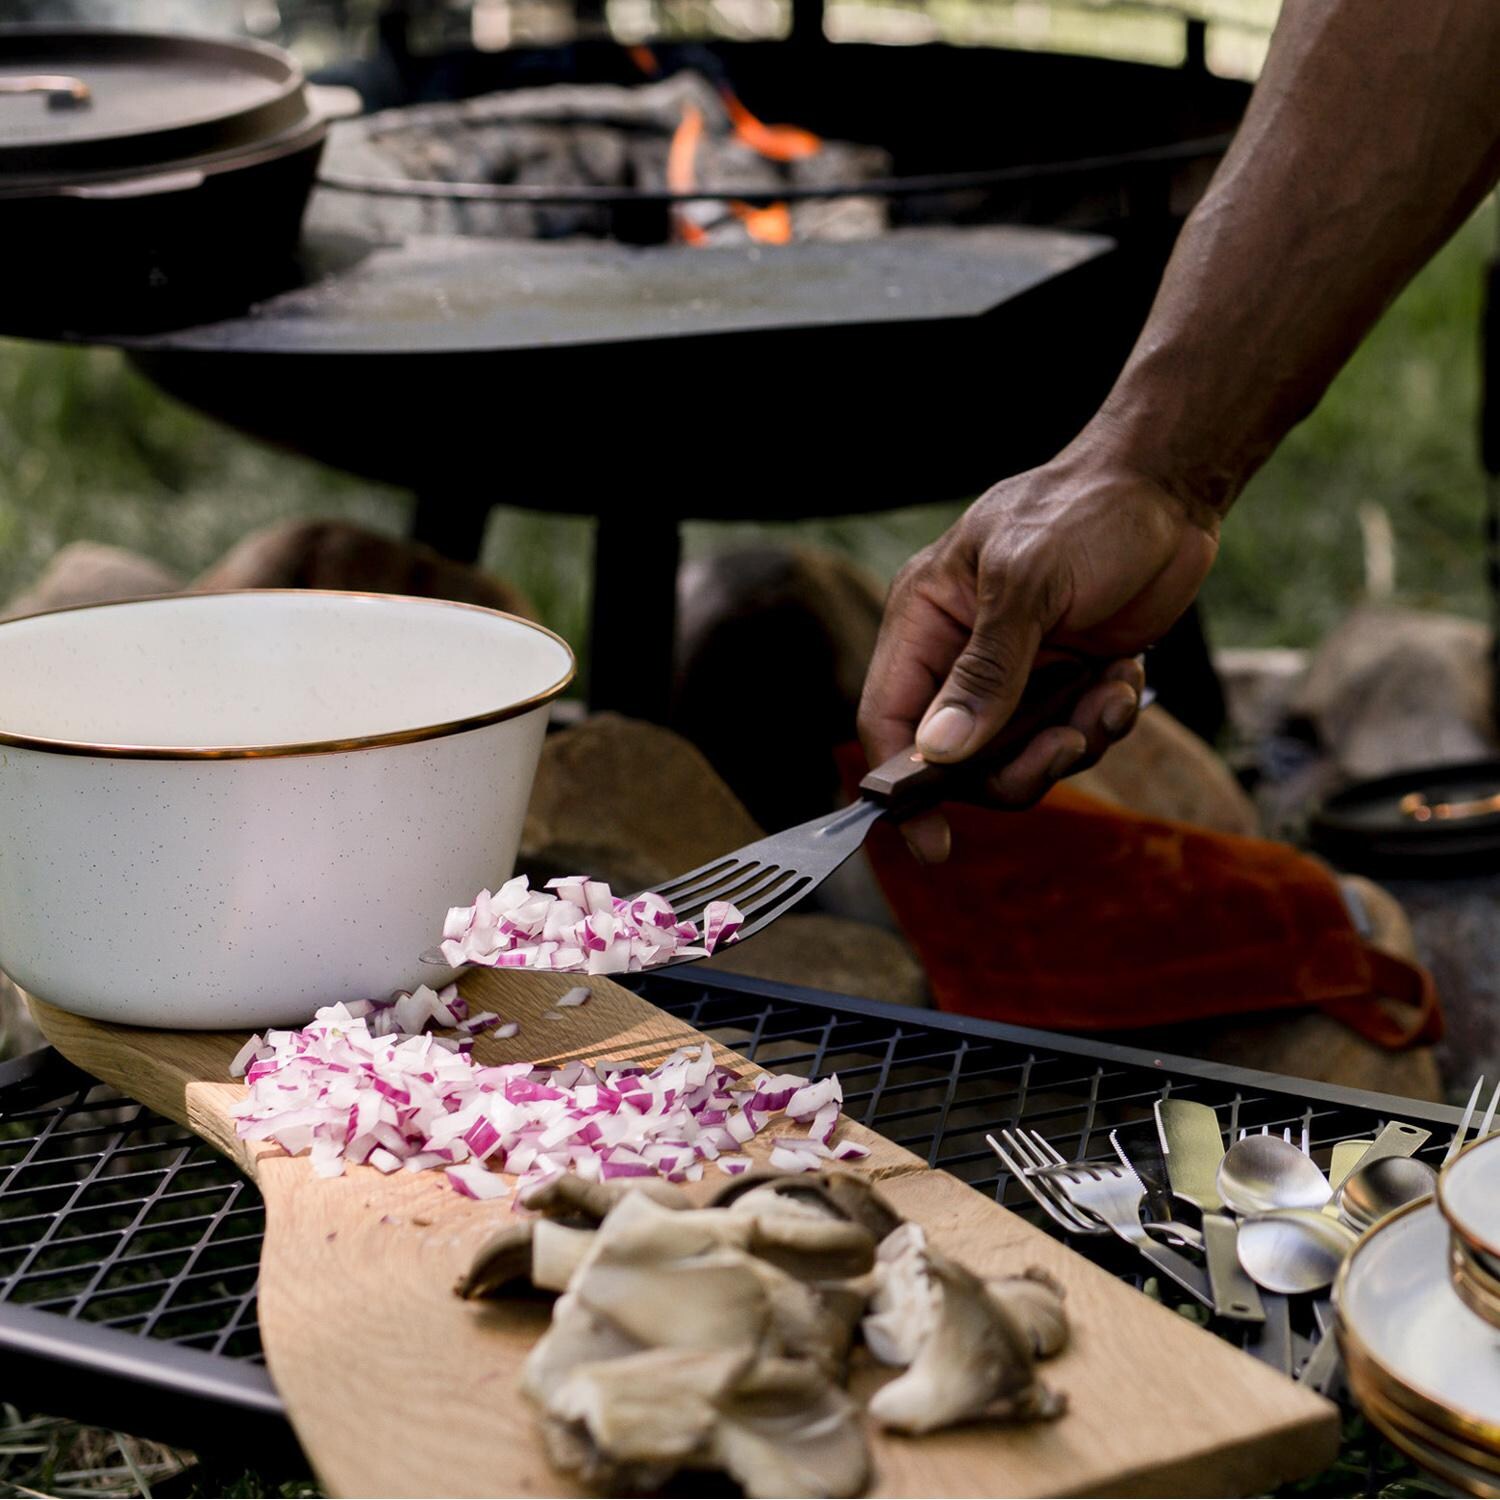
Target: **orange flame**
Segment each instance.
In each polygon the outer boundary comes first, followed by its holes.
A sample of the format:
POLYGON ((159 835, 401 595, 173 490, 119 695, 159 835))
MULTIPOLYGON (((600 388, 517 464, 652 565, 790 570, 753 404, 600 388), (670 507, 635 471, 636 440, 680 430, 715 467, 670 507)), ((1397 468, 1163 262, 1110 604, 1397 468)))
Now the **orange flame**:
MULTIPOLYGON (((796 127, 764 125, 726 86, 720 91, 738 140, 764 158, 782 163, 804 158, 820 151, 822 142, 815 134, 796 127)), ((696 161, 706 125, 701 109, 691 103, 684 105, 682 117, 670 143, 667 166, 667 185, 672 192, 689 193, 698 185, 696 161)), ((783 202, 757 208, 736 200, 728 205, 751 239, 758 243, 780 245, 790 243, 793 236, 791 212, 783 202)), ((671 212, 675 238, 681 243, 698 246, 707 242, 707 232, 689 216, 686 205, 677 205, 671 212)), ((631 49, 631 55, 643 72, 655 67, 655 58, 647 48, 631 49)))
POLYGON ((760 243, 783 245, 791 242, 793 233, 790 213, 785 203, 777 203, 762 207, 755 207, 735 201, 730 207, 741 222, 750 238, 760 243))
MULTIPOLYGON (((703 134, 704 122, 702 112, 694 104, 684 104, 681 120, 670 143, 667 165, 667 185, 673 193, 690 193, 696 186, 696 157, 703 134)), ((674 205, 672 216, 675 236, 685 244, 700 245, 707 240, 706 232, 690 219, 686 211, 687 205, 674 205)))
POLYGON ((653 50, 649 46, 637 44, 627 47, 627 54, 639 71, 648 78, 656 78, 660 73, 660 65, 653 50))
POLYGON ((753 115, 728 86, 723 85, 720 93, 738 139, 749 148, 768 160, 785 163, 809 157, 821 150, 822 141, 815 133, 794 126, 766 124, 753 115))

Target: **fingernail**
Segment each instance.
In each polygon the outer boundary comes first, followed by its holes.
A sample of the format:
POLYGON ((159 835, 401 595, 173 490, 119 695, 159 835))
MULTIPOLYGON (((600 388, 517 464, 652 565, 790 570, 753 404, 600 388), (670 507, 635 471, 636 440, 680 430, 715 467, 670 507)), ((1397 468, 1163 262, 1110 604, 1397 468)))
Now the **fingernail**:
POLYGON ((1060 749, 1054 756, 1049 766, 1048 775, 1054 781, 1062 779, 1084 754, 1084 748, 1076 745, 1068 745, 1060 749))
POLYGON ((1126 729, 1138 710, 1139 701, 1133 690, 1128 700, 1122 696, 1114 698, 1103 709, 1101 716, 1103 726, 1110 735, 1118 735, 1126 729))
POLYGON ((929 863, 923 850, 917 841, 909 837, 905 837, 905 842, 911 854, 919 864, 925 866, 929 863))
POLYGON ((931 715, 918 731, 917 745, 923 754, 941 757, 958 753, 968 741, 974 726, 974 720, 968 709, 955 705, 946 705, 931 715))

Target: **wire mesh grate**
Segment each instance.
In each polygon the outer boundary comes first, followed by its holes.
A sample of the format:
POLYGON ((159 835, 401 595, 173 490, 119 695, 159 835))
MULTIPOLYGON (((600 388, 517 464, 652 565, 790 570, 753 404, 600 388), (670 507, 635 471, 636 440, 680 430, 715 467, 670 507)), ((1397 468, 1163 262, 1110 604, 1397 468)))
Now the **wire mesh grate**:
POLYGON ((258 1193, 236 1170, 188 1131, 99 1085, 59 1061, 0 1092, 0 1301, 241 1359, 261 1358, 253 1298, 265 1212, 258 1193))
MULTIPOLYGON (((1393 1112, 1433 1130, 1423 1154, 1440 1155, 1452 1133, 1456 1111, 1114 1047, 718 975, 688 973, 644 977, 639 991, 664 1009, 765 1067, 812 1076, 839 1073, 848 1114, 1050 1230, 1022 1189, 1000 1170, 984 1136, 1006 1126, 1029 1125, 1071 1158, 1110 1158, 1110 1130, 1118 1130, 1149 1183, 1156 1143, 1151 1105, 1168 1092, 1214 1105, 1230 1129, 1305 1131, 1315 1156, 1325 1163, 1334 1141, 1373 1134, 1393 1112)), ((135 1335, 134 1380, 149 1379, 151 1362, 173 1345, 215 1356, 226 1373, 262 1363, 254 1294, 265 1209, 254 1185, 189 1132, 88 1079, 53 1053, 41 1053, 0 1070, 0 1370, 5 1368, 8 1306, 55 1314, 55 1360, 84 1359, 93 1328, 135 1335)), ((1105 1237, 1076 1244, 1118 1274, 1140 1279, 1139 1264, 1126 1249, 1105 1237)), ((96 1360, 86 1369, 89 1382, 120 1379, 96 1360)), ((268 1389, 259 1370, 255 1395, 263 1404, 268 1389)), ((231 1406, 236 1398, 232 1379, 219 1399, 231 1406)))

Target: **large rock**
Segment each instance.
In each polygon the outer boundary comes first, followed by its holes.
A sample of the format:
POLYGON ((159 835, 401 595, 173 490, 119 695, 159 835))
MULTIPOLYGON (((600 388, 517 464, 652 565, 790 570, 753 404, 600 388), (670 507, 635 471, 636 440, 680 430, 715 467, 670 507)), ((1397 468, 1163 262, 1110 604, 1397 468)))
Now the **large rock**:
POLYGON ((1357 607, 1314 653, 1305 682, 1293 698, 1290 712, 1311 722, 1321 741, 1348 776, 1359 778, 1379 776, 1409 767, 1485 758, 1495 754, 1496 742, 1490 659, 1492 632, 1479 622, 1441 614, 1370 605, 1357 607))
POLYGON ((450 560, 427 546, 338 521, 301 520, 278 523, 243 539, 189 586, 195 591, 253 588, 295 588, 353 590, 412 595, 474 603, 534 619, 535 611, 523 595, 508 583, 475 567, 450 560))
POLYGON ((582 872, 607 881, 619 892, 651 888, 764 834, 697 749, 676 734, 657 726, 606 712, 549 737, 544 746, 523 832, 518 867, 534 877, 582 872))
POLYGON ((823 913, 785 915, 742 944, 732 945, 704 962, 705 967, 771 981, 778 984, 819 989, 903 1005, 924 1006, 930 1003, 925 976, 914 954, 898 935, 847 918, 823 913))
POLYGON ((89 541, 70 543, 56 553, 33 585, 8 603, 0 617, 9 618, 69 607, 174 593, 182 587, 182 580, 169 570, 150 559, 126 549, 89 541))
POLYGON ((1318 1011, 1189 1024, 1116 1038, 1159 1052, 1175 1053, 1296 1078, 1422 1100, 1442 1100, 1444 1096, 1436 1053, 1430 1046, 1392 1052, 1363 1039, 1340 1022, 1318 1011))
POLYGON ((1261 830, 1255 806, 1214 749, 1157 705, 1144 710, 1133 732, 1109 751, 1096 766, 1071 779, 1070 785, 1104 801, 1141 814, 1188 823, 1223 833, 1254 836, 1261 830))
POLYGON ((1288 706, 1306 674, 1310 654, 1304 650, 1285 648, 1226 648, 1214 652, 1213 662, 1224 691, 1229 722, 1237 739, 1248 745, 1255 745, 1279 731, 1287 716, 1288 706))
POLYGON ((854 737, 857 705, 883 611, 883 591, 878 582, 841 555, 809 549, 765 546, 720 554, 686 564, 679 578, 678 681, 671 725, 698 746, 758 822, 777 829, 803 821, 834 805, 839 784, 833 749, 854 737))

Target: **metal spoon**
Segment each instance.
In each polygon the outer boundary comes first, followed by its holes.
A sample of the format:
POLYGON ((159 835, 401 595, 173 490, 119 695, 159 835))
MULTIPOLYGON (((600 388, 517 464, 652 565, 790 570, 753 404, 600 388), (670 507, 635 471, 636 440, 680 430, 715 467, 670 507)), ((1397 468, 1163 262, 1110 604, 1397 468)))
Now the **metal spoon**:
POLYGON ((1362 1232, 1399 1207, 1432 1194, 1436 1188, 1437 1174, 1428 1163, 1409 1158, 1387 1157, 1362 1165, 1351 1174, 1339 1190, 1338 1205, 1341 1220, 1357 1231, 1362 1232))
POLYGON ((1143 1223, 1144 1229, 1171 1244, 1193 1249, 1200 1253, 1204 1251, 1204 1239, 1200 1230, 1179 1221, 1167 1220, 1148 1220, 1143 1223))
POLYGON ((1217 1171, 1217 1189, 1224 1204, 1244 1218, 1278 1209, 1319 1209, 1332 1196, 1328 1180, 1317 1166, 1291 1143, 1270 1135, 1247 1137, 1233 1144, 1224 1154, 1217 1171))
POLYGON ((1331 1285, 1342 1263, 1358 1241, 1354 1231, 1308 1207, 1279 1209, 1246 1218, 1239 1228, 1238 1255, 1245 1270, 1258 1285, 1267 1290, 1290 1295, 1322 1291, 1331 1285))

